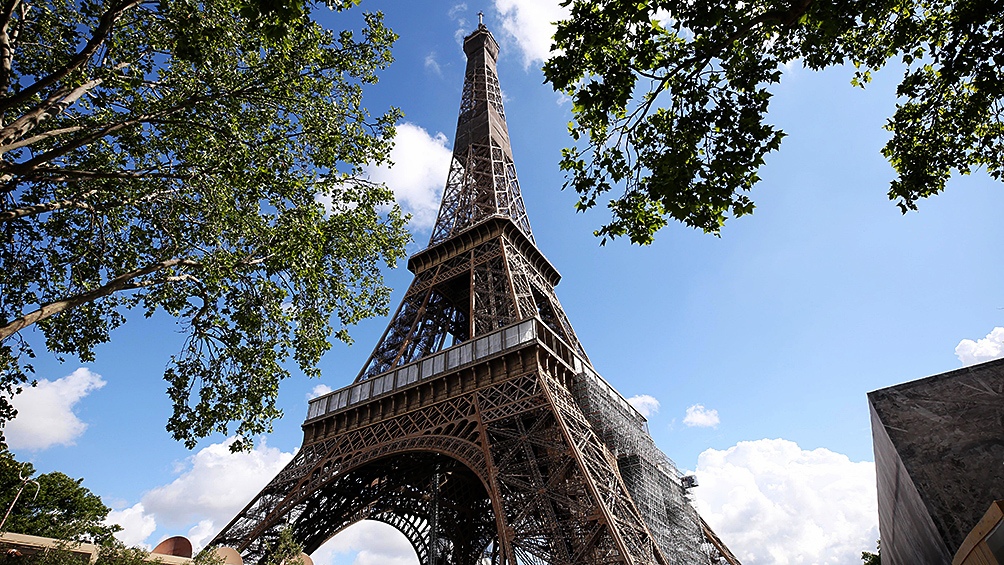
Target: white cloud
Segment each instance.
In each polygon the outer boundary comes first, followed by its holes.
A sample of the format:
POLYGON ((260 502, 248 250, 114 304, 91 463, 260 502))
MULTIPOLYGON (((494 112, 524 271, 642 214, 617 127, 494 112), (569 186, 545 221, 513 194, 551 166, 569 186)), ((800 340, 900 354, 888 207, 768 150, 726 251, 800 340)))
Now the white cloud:
POLYGON ((392 526, 381 522, 364 520, 349 527, 324 544, 311 557, 317 565, 334 564, 336 555, 356 554, 352 565, 418 565, 419 561, 407 538, 392 526))
POLYGON ((717 427, 720 421, 717 409, 708 409, 700 404, 696 404, 687 408, 683 423, 690 427, 717 427))
POLYGON ((466 3, 458 3, 451 7, 448 11, 448 17, 451 19, 456 19, 463 16, 461 15, 469 9, 466 3))
POLYGON ((307 401, 324 395, 333 391, 330 387, 324 384, 317 384, 307 395, 307 401))
POLYGON ((955 353, 959 360, 966 366, 999 358, 1004 357, 1004 327, 996 327, 985 337, 975 341, 968 339, 961 340, 955 349, 955 353))
POLYGON ((874 462, 851 462, 847 456, 825 449, 803 450, 796 443, 781 439, 741 442, 725 451, 709 449, 700 454, 696 473, 700 486, 693 490, 701 514, 744 565, 777 564, 859 565, 861 551, 872 551, 878 538, 877 511, 874 462))
POLYGON ((435 223, 453 152, 448 147, 448 140, 444 134, 438 133, 433 136, 419 126, 409 123, 403 123, 397 127, 394 147, 389 155, 393 166, 367 166, 366 172, 370 179, 376 182, 384 182, 394 192, 396 200, 403 210, 412 215, 411 227, 418 231, 430 229, 435 223))
POLYGON ((653 414, 657 413, 660 407, 660 402, 652 396, 648 395, 636 395, 626 400, 630 404, 644 416, 649 417, 653 414))
POLYGON ((118 540, 130 547, 143 545, 146 540, 156 529, 156 521, 154 516, 146 512, 143 503, 137 503, 131 507, 121 510, 112 510, 108 515, 105 522, 122 526, 123 530, 114 534, 118 540))
POLYGON ((425 68, 433 72, 437 75, 442 76, 442 72, 439 64, 436 59, 436 54, 433 52, 428 54, 425 58, 424 63, 425 68))
POLYGON ((471 31, 466 18, 466 14, 468 7, 466 3, 459 3, 452 6, 447 13, 448 17, 457 24, 457 28, 453 34, 458 45, 462 45, 464 39, 471 31))
POLYGON ((4 431, 10 448, 15 449, 43 450, 54 445, 73 445, 75 440, 86 430, 87 426, 74 412, 75 405, 90 393, 103 387, 106 383, 99 375, 84 368, 79 368, 69 375, 53 381, 43 379, 38 381, 37 386, 24 389, 22 393, 13 397, 11 402, 18 411, 18 416, 7 424, 4 431))
POLYGON ((212 539, 220 528, 211 520, 206 519, 200 521, 190 529, 187 536, 196 551, 206 546, 212 539))
POLYGON ((560 0, 494 0, 495 7, 501 18, 503 31, 515 40, 523 56, 524 65, 528 67, 535 62, 541 63, 549 57, 552 40, 556 27, 554 23, 569 16, 569 10, 560 5, 560 0))
POLYGON ((264 440, 250 452, 230 453, 232 438, 225 441, 207 446, 185 461, 177 478, 169 484, 152 489, 144 495, 139 506, 159 524, 171 528, 190 526, 193 522, 199 521, 189 532, 194 545, 206 542, 235 516, 292 458, 293 454, 269 447, 264 440))

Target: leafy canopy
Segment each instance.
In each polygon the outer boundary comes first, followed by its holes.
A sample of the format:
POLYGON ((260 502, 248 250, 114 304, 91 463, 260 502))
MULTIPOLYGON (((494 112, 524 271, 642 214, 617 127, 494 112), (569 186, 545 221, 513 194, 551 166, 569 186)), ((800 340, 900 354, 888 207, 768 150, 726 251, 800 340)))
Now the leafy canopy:
POLYGON ((861 556, 863 565, 881 565, 881 557, 880 553, 881 547, 881 543, 879 539, 876 543, 877 551, 874 553, 863 551, 861 556))
POLYGON ((898 89, 899 104, 886 126, 893 136, 882 151, 898 175, 887 192, 904 212, 916 209, 918 200, 942 191, 953 172, 965 174, 982 167, 998 181, 1004 171, 1002 108, 1004 53, 1004 15, 999 2, 988 0, 866 0, 858 2, 818 2, 811 0, 758 0, 738 2, 660 0, 565 0, 572 16, 559 24, 553 43, 557 53, 543 67, 548 83, 572 97, 575 121, 568 126, 577 146, 564 150, 561 165, 580 197, 578 209, 590 209, 610 191, 620 191, 608 201, 613 219, 595 233, 602 238, 628 236, 634 243, 647 244, 670 219, 718 235, 727 217, 751 214, 755 206, 748 193, 760 179, 757 174, 766 154, 779 149, 784 133, 766 121, 772 86, 780 81, 782 65, 798 63, 815 70, 850 62, 858 68, 853 84, 864 87, 874 71, 898 59, 906 68, 898 89))
POLYGON ((289 525, 280 529, 279 533, 273 544, 270 543, 266 551, 266 556, 262 561, 261 565, 302 565, 300 557, 303 552, 302 545, 296 541, 293 535, 293 530, 289 525))
MULTIPOLYGON (((153 563, 163 563, 162 559, 141 548, 129 548, 117 541, 98 547, 97 558, 93 565, 149 565, 153 563)), ((64 547, 58 547, 29 555, 0 555, 0 565, 88 565, 89 561, 87 557, 75 554, 64 547)), ((224 560, 212 551, 207 549, 199 552, 190 562, 194 565, 225 565, 224 560)))
MULTIPOLYGON (((91 361, 95 350, 135 310, 149 317, 159 310, 177 318, 185 345, 169 361, 164 376, 174 408, 167 429, 189 446, 213 432, 227 434, 236 421, 234 449, 249 448, 249 438, 266 431, 280 413, 275 404, 279 382, 290 374, 283 362, 291 357, 308 376, 318 375, 317 362, 333 339, 351 341, 346 328, 365 317, 386 314, 389 294, 379 269, 401 258, 407 238, 404 220, 387 188, 360 180, 361 166, 386 160, 398 110, 373 117, 362 105, 363 86, 377 81, 377 71, 389 64, 395 33, 383 26, 381 14, 364 14, 361 30, 332 33, 308 18, 310 4, 292 3, 288 8, 265 2, 226 0, 8 0, 0 8, 0 273, 0 423, 15 414, 8 398, 30 380, 33 339, 53 353, 91 361)), ((355 2, 331 0, 330 7, 340 10, 355 2)))
POLYGON ((0 512, 10 512, 4 524, 4 531, 47 537, 57 539, 101 544, 111 542, 113 533, 122 529, 118 526, 103 523, 110 510, 101 502, 100 498, 81 485, 82 479, 75 480, 58 471, 33 477, 34 470, 31 464, 16 461, 9 452, 3 450, 0 454, 0 512))

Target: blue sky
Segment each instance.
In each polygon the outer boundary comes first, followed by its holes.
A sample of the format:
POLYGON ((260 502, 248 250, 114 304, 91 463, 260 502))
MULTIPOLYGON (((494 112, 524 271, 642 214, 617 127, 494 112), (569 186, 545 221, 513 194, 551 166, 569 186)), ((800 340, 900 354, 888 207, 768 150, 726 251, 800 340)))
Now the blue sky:
MULTIPOLYGON (((881 71, 867 90, 851 88, 848 68, 815 73, 796 67, 787 70, 771 104, 770 120, 788 134, 779 153, 770 156, 753 193, 755 215, 728 221, 720 239, 673 224, 661 231, 654 245, 640 248, 618 240, 601 247, 590 233, 604 221, 603 210, 578 215, 557 166, 560 149, 569 143, 570 104, 544 84, 539 68, 549 42, 549 22, 561 16, 555 0, 499 0, 462 4, 365 0, 361 9, 385 11, 387 24, 400 34, 393 65, 366 95, 374 113, 394 104, 405 112, 391 170, 372 170, 370 175, 394 188, 402 205, 414 214, 415 252, 424 247, 446 175, 465 63, 459 40, 476 26, 479 9, 501 45, 499 72, 518 175, 538 246, 564 276, 556 292, 596 369, 649 414, 652 437, 680 468, 696 472, 701 484, 693 493, 703 514, 744 563, 856 563, 878 536, 866 392, 999 356, 1004 338, 999 249, 1004 233, 998 212, 1004 208, 1002 187, 981 173, 952 180, 946 193, 919 203, 921 210, 904 216, 885 196, 893 171, 878 152, 888 136, 881 126, 894 109, 898 69, 881 71)), ((171 440, 164 428, 170 409, 161 375, 168 359, 183 342, 171 318, 130 319, 88 365, 44 359, 36 363, 42 384, 14 402, 23 414, 8 427, 15 453, 43 472, 59 470, 78 478, 116 510, 112 516, 126 527, 122 539, 151 546, 169 535, 186 535, 198 543, 208 541, 290 457, 299 445, 307 398, 320 386, 337 389, 352 381, 386 324, 386 319, 368 320, 353 330, 356 346, 337 346, 323 359, 321 381, 297 377, 285 383, 279 401, 286 415, 249 455, 229 455, 224 437, 208 438, 191 452, 171 440)), ((366 523, 333 539, 314 558, 319 565, 415 562, 404 538, 366 523)), ((395 307, 412 277, 403 264, 387 273, 395 307)), ((356 26, 361 12, 320 14, 333 29, 356 26)))

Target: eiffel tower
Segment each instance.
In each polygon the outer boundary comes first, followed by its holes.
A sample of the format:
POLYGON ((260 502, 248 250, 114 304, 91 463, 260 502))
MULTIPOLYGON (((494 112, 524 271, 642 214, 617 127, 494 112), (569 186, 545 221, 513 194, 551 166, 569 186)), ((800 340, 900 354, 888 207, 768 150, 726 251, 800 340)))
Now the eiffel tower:
POLYGON ((687 495, 687 482, 653 443, 642 415, 595 372, 553 291, 561 276, 535 244, 517 180, 496 69, 499 46, 483 23, 464 42, 467 64, 453 154, 440 211, 427 248, 411 257, 407 266, 416 276, 375 349, 352 385, 310 401, 302 446, 293 459, 211 543, 236 548, 248 564, 260 561, 281 529, 289 527, 308 555, 341 530, 366 518, 395 526, 412 544, 422 565, 461 565, 739 563, 693 509, 687 495))

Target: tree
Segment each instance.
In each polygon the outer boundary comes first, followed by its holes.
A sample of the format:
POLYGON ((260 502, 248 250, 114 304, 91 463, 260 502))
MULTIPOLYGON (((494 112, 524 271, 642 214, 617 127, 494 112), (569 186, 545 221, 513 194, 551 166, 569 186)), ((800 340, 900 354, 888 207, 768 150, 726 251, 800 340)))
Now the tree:
POLYGON ((882 151, 898 174, 887 192, 904 213, 916 209, 918 200, 942 191, 953 172, 963 174, 982 167, 999 181, 1004 170, 1004 126, 1001 122, 1004 56, 1004 18, 999 3, 988 0, 867 0, 863 2, 816 2, 812 0, 760 0, 749 2, 586 0, 566 0, 572 16, 559 24, 553 41, 557 54, 544 65, 547 82, 572 97, 575 121, 568 126, 577 146, 564 150, 561 166, 570 175, 567 184, 580 194, 579 209, 589 209, 616 187, 621 192, 609 201, 613 219, 596 232, 602 238, 628 236, 633 243, 647 244, 670 219, 718 235, 727 217, 751 214, 755 206, 748 193, 759 180, 757 172, 766 154, 779 149, 784 133, 765 121, 773 85, 781 81, 781 66, 799 62, 814 71, 851 62, 858 68, 852 84, 865 87, 872 73, 895 59, 906 67, 898 89, 899 105, 885 127, 893 134, 882 151))
POLYGON ((863 565, 881 565, 880 546, 880 540, 876 542, 877 549, 876 553, 873 553, 865 551, 862 552, 862 559, 863 565))
MULTIPOLYGON (((362 105, 362 91, 390 61, 394 33, 383 26, 381 14, 364 14, 360 33, 327 31, 309 18, 310 3, 290 2, 289 6, 254 0, 4 0, 0 9, 0 276, 0 423, 14 416, 8 399, 29 381, 35 336, 53 353, 91 361, 96 347, 136 309, 149 317, 159 310, 177 318, 186 342, 164 370, 174 408, 167 430, 190 447, 212 432, 229 433, 236 422, 234 449, 245 448, 281 414, 275 403, 279 383, 290 374, 283 362, 291 357, 308 376, 318 375, 317 363, 333 339, 351 341, 346 328, 365 317, 386 314, 389 295, 379 269, 402 258, 407 236, 404 220, 388 188, 361 180, 361 166, 386 160, 398 109, 373 117, 362 105)), ((329 6, 340 11, 359 0, 328 0, 329 6)))
MULTIPOLYGON (((116 540, 99 547, 97 559, 93 565, 147 565, 164 562, 156 556, 141 548, 128 548, 116 540)), ((65 548, 58 547, 30 555, 14 556, 0 555, 0 565, 86 565, 88 561, 87 557, 76 556, 65 548)), ((195 555, 192 561, 193 565, 225 565, 223 559, 210 550, 204 550, 195 555)))
POLYGON ((113 533, 122 529, 118 526, 106 524, 105 520, 110 509, 101 502, 100 498, 81 485, 82 479, 75 480, 60 472, 46 473, 33 478, 34 484, 24 481, 34 475, 34 469, 30 464, 16 461, 9 452, 0 452, 0 512, 10 512, 4 524, 5 531, 72 541, 103 544, 111 542, 113 533), (16 504, 10 506, 20 491, 16 504))
POLYGON ((303 551, 302 545, 295 540, 293 536, 292 528, 287 526, 281 529, 277 538, 269 547, 266 552, 267 556, 262 562, 262 565, 301 565, 300 555, 303 551))

